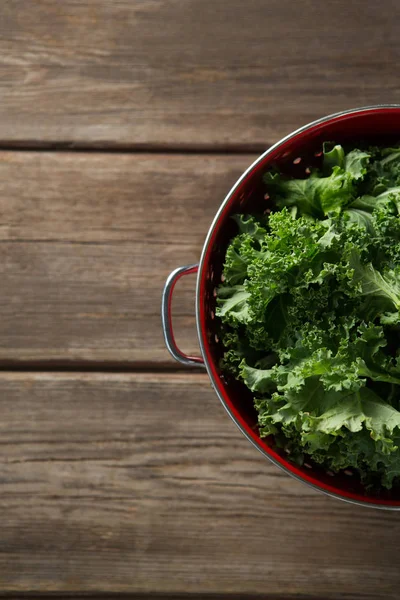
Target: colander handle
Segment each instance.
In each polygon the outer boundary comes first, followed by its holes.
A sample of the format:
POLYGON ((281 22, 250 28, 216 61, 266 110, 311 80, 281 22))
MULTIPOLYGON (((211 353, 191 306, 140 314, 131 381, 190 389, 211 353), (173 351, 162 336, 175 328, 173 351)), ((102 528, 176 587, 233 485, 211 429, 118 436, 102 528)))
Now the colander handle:
POLYGON ((174 335, 172 325, 172 312, 171 308, 172 302, 172 297, 175 286, 179 279, 185 275, 197 273, 199 264, 184 266, 176 269, 168 276, 163 290, 162 299, 162 309, 161 311, 163 332, 167 349, 175 360, 187 366, 199 366, 204 367, 204 362, 202 358, 189 356, 182 352, 177 346, 174 335))

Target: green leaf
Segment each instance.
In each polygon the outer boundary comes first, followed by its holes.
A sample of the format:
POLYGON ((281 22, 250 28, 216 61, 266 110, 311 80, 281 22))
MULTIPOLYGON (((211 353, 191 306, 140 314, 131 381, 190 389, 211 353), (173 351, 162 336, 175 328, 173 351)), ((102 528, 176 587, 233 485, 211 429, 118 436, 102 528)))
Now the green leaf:
POLYGON ((398 312, 387 312, 380 315, 380 321, 382 325, 393 326, 400 325, 400 312, 396 311, 398 312))
POLYGON ((343 149, 341 145, 336 145, 331 142, 325 142, 323 145, 323 170, 326 175, 330 175, 332 172, 334 167, 344 168, 345 164, 345 154, 343 149))
POLYGON ((309 417, 308 425, 312 431, 317 431, 329 435, 339 435, 342 430, 346 429, 353 433, 361 431, 365 427, 370 433, 373 440, 381 443, 382 452, 388 453, 398 449, 390 436, 396 428, 400 428, 400 413, 395 409, 383 401, 371 390, 367 388, 363 388, 359 391, 347 394, 340 401, 318 417, 309 417))
POLYGON ((370 154, 356 149, 348 153, 345 157, 345 162, 344 167, 345 171, 349 173, 354 180, 358 180, 363 178, 367 172, 367 166, 370 159, 370 154))
POLYGON ((367 172, 367 168, 371 155, 369 153, 356 149, 351 151, 347 154, 345 154, 343 147, 339 145, 334 145, 332 142, 328 143, 323 143, 323 152, 324 156, 323 163, 323 169, 325 174, 331 174, 334 168, 338 167, 346 172, 355 180, 362 179, 367 172))
POLYGON ((363 210, 351 208, 344 211, 343 214, 348 218, 348 222, 356 224, 359 227, 366 229, 370 235, 375 235, 374 222, 371 214, 363 210))
POLYGON ((224 275, 227 282, 232 286, 243 283, 247 275, 247 269, 249 262, 248 257, 241 253, 239 248, 235 245, 232 244, 227 251, 225 265, 224 275))
POLYGON ((333 471, 349 468, 355 470, 366 486, 400 487, 400 148, 344 149, 336 143, 324 143, 323 169, 312 171, 310 178, 294 179, 276 172, 266 174, 264 180, 271 198, 271 206, 280 209, 264 217, 240 215, 235 218, 239 231, 227 248, 224 266, 224 283, 219 286, 217 300, 218 334, 225 348, 220 367, 248 387, 259 417, 259 435, 274 435, 275 442, 298 464, 310 459, 333 471))
POLYGON ((253 391, 264 393, 268 392, 274 389, 275 385, 273 378, 273 369, 258 369, 248 366, 244 361, 241 366, 241 376, 243 380, 249 389, 253 391))
POLYGON ((266 234, 266 230, 259 222, 256 218, 250 215, 234 215, 233 218, 237 224, 240 232, 249 235, 254 240, 258 240, 263 239, 266 234))
POLYGON ((353 282, 361 284, 360 295, 373 300, 373 305, 380 308, 387 306, 400 310, 400 272, 391 270, 382 275, 379 271, 375 269, 371 263, 364 265, 361 261, 359 254, 355 249, 351 250, 349 258, 349 264, 353 271, 353 282))
POLYGON ((276 174, 272 176, 269 172, 264 176, 264 180, 270 191, 276 198, 277 205, 281 208, 285 206, 297 206, 302 214, 306 214, 315 217, 320 218, 331 212, 339 211, 341 207, 349 203, 353 197, 352 177, 338 167, 334 167, 332 174, 328 177, 320 177, 316 174, 312 175, 306 179, 285 179, 276 174))
POLYGON ((382 150, 382 157, 383 157, 380 162, 383 167, 394 166, 392 165, 400 166, 400 148, 386 148, 382 150))
POLYGON ((249 320, 249 310, 248 305, 249 293, 240 285, 229 287, 224 287, 220 288, 218 296, 218 305, 216 311, 216 316, 227 319, 230 324, 245 323, 249 320))
POLYGON ((399 203, 400 190, 400 186, 395 186, 397 187, 390 187, 385 191, 381 193, 376 197, 376 201, 381 203, 384 201, 391 200, 395 202, 397 206, 398 201, 399 203))
POLYGON ((363 195, 363 196, 356 198, 350 205, 349 209, 355 209, 369 213, 372 213, 373 211, 379 204, 378 198, 374 196, 363 195))

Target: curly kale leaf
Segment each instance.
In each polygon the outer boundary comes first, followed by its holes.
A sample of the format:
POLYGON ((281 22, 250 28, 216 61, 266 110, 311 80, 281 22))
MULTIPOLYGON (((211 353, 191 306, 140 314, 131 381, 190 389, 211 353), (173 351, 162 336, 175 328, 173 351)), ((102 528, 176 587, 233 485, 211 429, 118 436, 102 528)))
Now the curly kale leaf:
POLYGON ((264 179, 268 193, 278 210, 267 217, 240 215, 235 217, 239 232, 231 241, 226 252, 223 284, 218 288, 217 309, 225 351, 221 367, 242 381, 250 389, 259 418, 260 435, 272 435, 300 463, 306 456, 334 471, 347 468, 356 469, 365 485, 400 486, 400 148, 351 149, 347 152, 341 145, 325 143, 322 168, 304 179, 292 179, 275 172, 266 173, 264 179))

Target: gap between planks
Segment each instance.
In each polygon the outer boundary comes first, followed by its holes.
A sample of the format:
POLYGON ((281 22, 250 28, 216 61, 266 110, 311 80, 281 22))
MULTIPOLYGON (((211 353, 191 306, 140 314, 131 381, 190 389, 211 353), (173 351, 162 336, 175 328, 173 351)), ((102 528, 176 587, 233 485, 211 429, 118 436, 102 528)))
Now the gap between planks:
MULTIPOLYGON (((165 594, 159 593, 139 593, 119 592, 114 594, 106 593, 89 593, 69 592, 61 593, 46 592, 42 594, 32 593, 27 592, 22 594, 13 592, 4 594, 0 592, 0 600, 66 600, 70 599, 77 600, 315 600, 315 596, 307 596, 296 594, 285 595, 255 594, 198 594, 194 593, 180 594, 169 593, 165 594)), ((358 597, 353 595, 351 596, 340 596, 341 600, 354 600, 358 597)))
POLYGON ((144 143, 130 144, 112 142, 105 142, 101 143, 93 142, 56 141, 44 142, 33 140, 18 141, 0 140, 0 151, 33 152, 63 152, 121 154, 178 154, 199 155, 208 154, 215 155, 222 154, 226 155, 247 154, 261 154, 274 145, 270 142, 263 144, 258 143, 228 144, 149 144, 144 143))
POLYGON ((7 360, 0 360, 0 372, 24 372, 75 373, 124 373, 128 374, 141 373, 186 373, 191 374, 206 373, 206 369, 201 365, 192 367, 170 362, 160 363, 145 362, 141 363, 137 361, 98 361, 38 360, 37 361, 31 360, 19 361, 7 360))
MULTIPOLYGON (((61 593, 46 592, 42 594, 32 593, 27 592, 22 594, 13 592, 4 594, 0 592, 0 600, 66 600, 70 599, 77 600, 315 600, 315 596, 307 596, 296 594, 285 595, 255 594, 198 594, 194 593, 180 594, 169 593, 165 594, 161 593, 139 593, 119 592, 114 594, 106 593, 89 593, 69 592, 61 593)), ((351 596, 340 596, 341 600, 351 599, 354 600, 358 597, 353 595, 351 596)))

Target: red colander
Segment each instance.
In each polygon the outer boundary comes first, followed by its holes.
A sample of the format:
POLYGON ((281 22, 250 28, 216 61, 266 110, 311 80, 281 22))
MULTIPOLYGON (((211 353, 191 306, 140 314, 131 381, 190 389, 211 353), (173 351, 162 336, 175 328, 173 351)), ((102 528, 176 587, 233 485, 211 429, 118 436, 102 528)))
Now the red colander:
POLYGON ((215 307, 216 288, 220 283, 226 248, 236 230, 231 215, 239 212, 243 213, 260 212, 260 202, 264 209, 268 208, 268 201, 264 197, 265 190, 262 181, 262 176, 273 163, 283 172, 299 176, 305 169, 318 163, 323 141, 333 141, 337 143, 365 141, 374 144, 395 142, 400 140, 400 105, 380 105, 349 110, 328 116, 304 126, 275 144, 257 159, 238 180, 226 197, 217 213, 206 238, 199 264, 181 267, 171 273, 164 287, 162 303, 162 323, 167 348, 176 360, 186 365, 205 367, 215 390, 225 409, 244 435, 265 456, 292 476, 327 494, 355 504, 372 506, 383 509, 400 510, 400 492, 382 490, 372 493, 366 491, 356 477, 345 473, 332 474, 317 466, 310 464, 300 467, 289 461, 287 455, 275 448, 273 437, 261 439, 258 434, 257 419, 250 392, 239 382, 227 379, 218 367, 223 351, 216 332, 215 307), (171 301, 174 288, 180 277, 192 273, 197 273, 196 312, 197 329, 202 357, 186 356, 177 346, 173 334, 171 314, 171 301))

